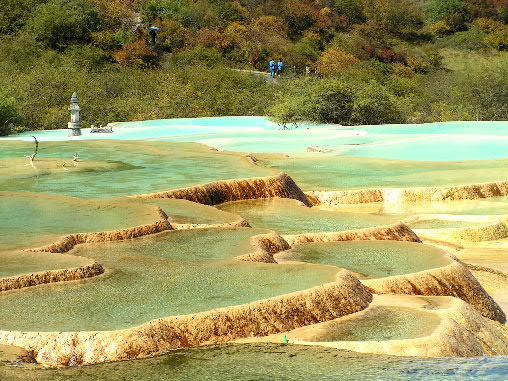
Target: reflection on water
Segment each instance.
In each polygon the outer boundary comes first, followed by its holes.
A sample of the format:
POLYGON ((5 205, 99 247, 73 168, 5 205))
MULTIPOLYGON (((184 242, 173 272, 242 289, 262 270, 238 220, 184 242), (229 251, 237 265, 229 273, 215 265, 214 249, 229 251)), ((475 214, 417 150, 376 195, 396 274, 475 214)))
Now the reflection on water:
POLYGON ((250 344, 248 345, 226 345, 181 349, 154 358, 90 366, 61 369, 48 369, 44 370, 12 367, 0 365, 0 375, 10 381, 61 381, 65 380, 82 381, 174 381, 186 380, 199 381, 209 380, 232 381, 305 381, 330 380, 353 381, 387 380, 394 381, 410 380, 415 381, 467 381, 472 380, 493 381, 505 381, 508 377, 508 357, 474 358, 401 358, 382 356, 375 356, 324 348, 274 344, 250 344))

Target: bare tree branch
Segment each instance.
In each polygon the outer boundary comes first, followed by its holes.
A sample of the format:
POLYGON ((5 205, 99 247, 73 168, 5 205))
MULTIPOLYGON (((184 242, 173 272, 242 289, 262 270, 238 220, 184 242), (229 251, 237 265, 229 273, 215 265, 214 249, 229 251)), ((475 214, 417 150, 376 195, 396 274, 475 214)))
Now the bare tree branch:
POLYGON ((31 163, 35 160, 34 159, 38 152, 38 145, 39 145, 37 140, 35 136, 31 136, 34 138, 35 142, 35 150, 33 154, 25 156, 25 157, 29 158, 31 163))

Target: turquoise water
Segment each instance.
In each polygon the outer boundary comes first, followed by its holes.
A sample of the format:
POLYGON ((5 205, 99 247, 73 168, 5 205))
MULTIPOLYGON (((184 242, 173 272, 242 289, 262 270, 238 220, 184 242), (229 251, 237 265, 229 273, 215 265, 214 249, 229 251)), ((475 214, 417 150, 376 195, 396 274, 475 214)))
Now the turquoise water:
POLYGON ((372 381, 505 381, 508 377, 508 357, 470 358, 402 358, 362 354, 326 348, 276 344, 258 344, 240 345, 231 344, 227 345, 180 349, 154 358, 81 367, 74 367, 62 369, 34 369, 17 367, 0 364, 0 375, 9 381, 62 381, 66 380, 83 381, 202 381, 206 380, 223 381, 372 381))
POLYGON ((303 190, 325 190, 392 187, 443 186, 482 183, 508 180, 507 170, 508 160, 475 160, 448 162, 399 161, 401 160, 340 157, 335 156, 291 157, 287 158, 280 155, 258 155, 260 165, 288 173, 303 190))
POLYGON ((40 131, 22 134, 13 138, 29 140, 31 133, 43 140, 130 139, 147 139, 197 142, 232 151, 269 152, 291 152, 306 151, 309 146, 327 146, 332 156, 368 157, 408 160, 441 161, 492 159, 508 157, 508 122, 453 122, 418 125, 393 125, 344 127, 320 125, 302 125, 297 130, 282 131, 265 117, 222 117, 214 118, 159 120, 117 123, 112 134, 90 134, 88 129, 83 129, 83 136, 78 138, 67 138, 68 130, 40 131))
POLYGON ((0 159, 8 158, 18 160, 11 163, 6 159, 5 169, 0 166, 0 191, 18 192, 22 191, 68 195, 85 198, 101 198, 162 191, 212 181, 236 178, 266 176, 273 175, 275 171, 251 164, 247 159, 231 153, 211 151, 205 147, 195 144, 176 144, 171 142, 87 141, 41 142, 39 146, 39 152, 33 168, 25 166, 29 159, 19 162, 18 158, 31 153, 34 146, 33 142, 0 141, 0 159), (71 160, 75 151, 79 154, 82 165, 90 165, 86 170, 64 170, 60 165, 51 172, 38 169, 42 162, 51 158, 58 158, 60 163, 71 160), (94 166, 94 162, 101 163, 94 166))

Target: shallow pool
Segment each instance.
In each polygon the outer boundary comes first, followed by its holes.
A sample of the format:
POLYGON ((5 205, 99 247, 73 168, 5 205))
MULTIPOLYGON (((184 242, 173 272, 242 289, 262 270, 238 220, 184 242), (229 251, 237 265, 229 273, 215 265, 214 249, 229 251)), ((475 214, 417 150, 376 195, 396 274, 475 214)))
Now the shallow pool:
POLYGON ((259 229, 238 228, 234 229, 210 229, 166 232, 139 239, 112 243, 80 245, 70 253, 90 258, 104 265, 107 274, 92 279, 33 287, 0 294, 0 330, 42 331, 111 330, 132 327, 156 318, 207 311, 211 309, 242 304, 313 287, 334 280, 337 271, 329 266, 265 264, 233 260, 234 256, 253 252, 249 238, 268 231, 259 229))
POLYGON ((39 153, 32 166, 27 166, 29 159, 19 160, 25 155, 31 154, 34 146, 33 142, 0 141, 0 158, 5 167, 0 169, 0 191, 25 191, 68 195, 87 198, 103 198, 161 191, 213 181, 236 178, 266 176, 273 175, 276 171, 251 164, 249 160, 241 155, 224 152, 212 151, 205 147, 195 144, 164 142, 100 141, 87 141, 45 142, 39 144, 39 153), (63 168, 62 164, 66 161, 71 162, 75 152, 79 153, 80 161, 77 167, 63 168), (53 164, 52 170, 48 172, 46 160, 53 162, 58 158, 58 164, 53 164))
POLYGON ((251 200, 231 202, 223 204, 218 206, 219 209, 240 215, 248 221, 251 226, 270 229, 282 234, 292 234, 308 232, 332 232, 357 229, 390 224, 399 220, 395 217, 376 215, 349 213, 330 211, 314 208, 308 208, 296 200, 288 199, 260 199, 258 200, 251 200))
POLYGON ((330 242, 308 243, 297 245, 292 249, 282 254, 280 258, 287 260, 293 260, 335 266, 353 271, 366 278, 377 278, 407 274, 443 266, 449 264, 450 260, 444 256, 444 251, 431 246, 417 243, 393 241, 347 241, 343 242, 330 242))
MULTIPOLYGON (((422 337, 430 335, 437 327, 441 320, 437 315, 432 313, 410 308, 398 307, 383 307, 374 307, 362 313, 323 324, 318 332, 309 338, 303 338, 304 341, 321 342, 348 341, 378 341, 399 340, 422 337)), ((295 340, 300 340, 296 336, 295 340)), ((289 339, 293 339, 290 335, 289 339)))
POLYGON ((505 170, 508 166, 508 160, 504 159, 494 160, 439 162, 407 161, 384 159, 357 158, 330 156, 300 155, 287 157, 271 154, 273 155, 258 155, 259 164, 274 170, 288 172, 301 188, 305 190, 330 190, 363 188, 441 186, 471 184, 492 182, 508 180, 508 174, 505 170))
POLYGON ((39 252, 38 253, 17 251, 0 251, 0 278, 13 276, 21 274, 33 273, 50 270, 62 269, 79 267, 85 265, 90 264, 92 261, 86 258, 82 258, 74 256, 62 254, 45 253, 39 252))
POLYGON ((71 379, 77 381, 119 381, 123 380, 164 381, 196 380, 249 381, 320 381, 325 380, 360 381, 430 381, 505 381, 508 377, 508 357, 470 358, 403 358, 362 354, 326 348, 276 344, 250 344, 246 345, 228 344, 227 345, 189 348, 172 351, 166 354, 152 358, 90 366, 59 369, 33 369, 8 366, 0 364, 0 374, 10 381, 61 381, 71 379))
MULTIPOLYGON (((368 157, 408 160, 442 161, 508 158, 508 122, 453 122, 418 125, 393 125, 345 127, 325 125, 301 125, 297 130, 279 130, 277 125, 262 117, 221 117, 211 118, 181 119, 115 123, 113 134, 91 134, 89 130, 85 129, 82 137, 69 139, 73 140, 102 139, 146 139, 182 141, 193 141, 233 151, 270 152, 290 152, 305 151, 309 147, 325 147, 337 156, 368 157)), ((68 130, 26 132, 13 138, 18 139, 30 139, 30 133, 43 140, 68 140, 68 130)))
POLYGON ((84 200, 76 198, 36 193, 12 192, 0 192, 0 249, 27 249, 54 242, 62 235, 73 233, 98 232, 113 230, 153 223, 161 219, 157 210, 156 206, 116 201, 100 201, 84 200))

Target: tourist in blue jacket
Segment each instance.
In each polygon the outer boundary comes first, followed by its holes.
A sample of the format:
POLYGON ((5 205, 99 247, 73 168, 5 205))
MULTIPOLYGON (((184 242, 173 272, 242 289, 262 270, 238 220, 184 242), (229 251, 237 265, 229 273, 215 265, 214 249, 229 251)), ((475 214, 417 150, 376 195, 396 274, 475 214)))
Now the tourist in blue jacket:
POLYGON ((283 72, 284 66, 284 64, 280 58, 279 61, 277 63, 277 72, 278 76, 281 76, 283 72))
POLYGON ((276 73, 276 70, 277 66, 274 60, 272 58, 269 62, 270 74, 271 78, 274 78, 276 73))

